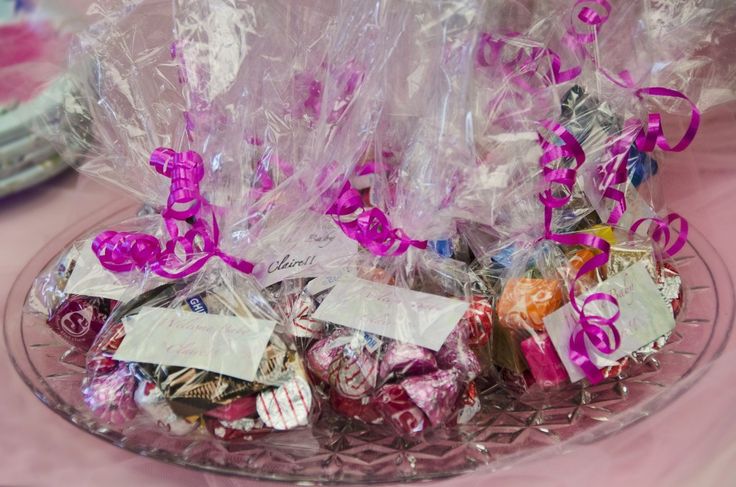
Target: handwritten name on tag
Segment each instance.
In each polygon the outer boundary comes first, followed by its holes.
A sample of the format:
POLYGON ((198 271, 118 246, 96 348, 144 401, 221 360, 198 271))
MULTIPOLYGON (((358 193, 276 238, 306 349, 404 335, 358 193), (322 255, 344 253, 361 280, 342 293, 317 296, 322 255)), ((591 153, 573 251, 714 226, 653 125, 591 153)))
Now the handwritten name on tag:
POLYGON ((254 274, 262 286, 266 287, 288 278, 305 277, 318 277, 326 274, 335 273, 336 269, 346 264, 358 251, 357 243, 346 236, 341 231, 329 217, 321 215, 317 218, 308 219, 313 225, 311 229, 296 235, 292 233, 281 233, 276 236, 270 236, 271 243, 267 251, 258 256, 256 260, 260 264, 255 268, 254 274))
POLYGON ((333 323, 428 348, 436 351, 440 349, 449 334, 457 324, 469 307, 468 302, 410 290, 373 282, 346 275, 341 278, 314 313, 313 318, 333 323))
POLYGON ((123 320, 126 336, 113 357, 118 360, 197 368, 226 375, 248 381, 255 380, 261 359, 273 332, 275 321, 225 315, 209 314, 165 308, 143 307, 138 314, 127 317, 123 320))
MULTIPOLYGON (((643 262, 639 262, 601 283, 590 292, 601 292, 613 295, 619 301, 620 316, 616 323, 621 336, 621 346, 610 355, 604 355, 586 341, 587 349, 594 364, 601 368, 612 365, 619 359, 641 348, 669 332, 676 326, 671 307, 665 302, 656 285, 650 276, 643 262)), ((578 326, 577 315, 569 304, 544 318, 545 328, 572 382, 576 382, 584 377, 582 371, 569 360, 569 339, 578 326)), ((611 314, 602 304, 597 310, 594 302, 588 306, 590 312, 607 316, 611 314)))

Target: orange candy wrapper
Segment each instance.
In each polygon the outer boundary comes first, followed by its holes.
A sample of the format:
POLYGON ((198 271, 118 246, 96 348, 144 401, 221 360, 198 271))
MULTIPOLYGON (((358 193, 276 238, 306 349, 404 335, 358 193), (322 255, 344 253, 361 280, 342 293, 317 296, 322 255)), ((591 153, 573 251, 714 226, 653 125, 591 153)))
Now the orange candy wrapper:
POLYGON ((537 331, 544 331, 543 318, 560 307, 563 301, 563 289, 561 281, 552 279, 530 278, 514 278, 509 279, 498 302, 497 310, 501 325, 514 328, 526 328, 530 327, 537 331))

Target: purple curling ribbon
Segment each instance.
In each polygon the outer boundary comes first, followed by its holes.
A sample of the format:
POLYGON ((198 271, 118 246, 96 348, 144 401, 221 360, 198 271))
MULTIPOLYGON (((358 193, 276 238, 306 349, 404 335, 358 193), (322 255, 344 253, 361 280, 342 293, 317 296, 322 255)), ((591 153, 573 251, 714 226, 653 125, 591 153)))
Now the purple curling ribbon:
POLYGON ((631 227, 630 233, 634 234, 643 223, 648 222, 653 229, 650 234, 652 239, 658 243, 661 248, 664 257, 672 257, 682 249, 687 241, 688 231, 688 223, 686 219, 677 213, 670 213, 663 219, 658 217, 638 219, 631 227), (675 230, 677 235, 675 239, 672 231, 675 222, 679 222, 679 230, 675 230))
POLYGON ((360 193, 351 186, 347 181, 334 204, 325 213, 332 216, 336 223, 347 236, 361 244, 365 249, 378 256, 399 255, 404 253, 412 246, 421 249, 426 249, 428 244, 426 240, 422 241, 410 239, 401 228, 392 228, 390 221, 383 211, 377 208, 365 209, 360 193))
POLYGON ((569 286, 569 300, 578 317, 580 328, 570 337, 569 359, 580 368, 592 384, 600 383, 604 378, 597 366, 592 361, 586 345, 586 338, 596 349, 605 354, 613 353, 620 345, 621 338, 615 323, 620 315, 618 303, 614 296, 604 293, 591 293, 579 304, 575 296, 576 282, 585 275, 603 266, 608 262, 610 254, 610 245, 603 239, 593 234, 580 233, 558 234, 552 231, 552 219, 554 211, 567 205, 572 198, 578 170, 585 163, 585 153, 575 137, 559 124, 550 120, 541 122, 542 127, 562 141, 561 145, 554 144, 539 133, 539 142, 543 152, 539 162, 547 188, 539 194, 539 198, 544 207, 545 239, 567 246, 581 245, 594 248, 600 251, 581 266, 569 286), (605 302, 615 309, 610 316, 589 313, 586 308, 593 302, 605 302), (556 167, 553 163, 562 159, 574 159, 574 167, 556 167), (563 196, 555 196, 555 188, 562 189, 563 196))
POLYGON ((179 153, 169 148, 157 148, 151 155, 150 164, 161 174, 171 179, 170 191, 167 206, 162 213, 169 238, 162 244, 155 236, 137 232, 104 231, 97 235, 92 244, 92 248, 103 267, 116 273, 150 268, 153 273, 165 278, 176 279, 188 276, 198 271, 213 257, 217 257, 230 266, 244 273, 252 273, 253 263, 224 253, 219 247, 220 234, 215 212, 200 192, 199 185, 204 173, 203 161, 200 155, 193 151, 179 153), (187 231, 181 233, 180 224, 188 225, 187 231), (182 223, 191 218, 195 219, 192 224, 182 223))

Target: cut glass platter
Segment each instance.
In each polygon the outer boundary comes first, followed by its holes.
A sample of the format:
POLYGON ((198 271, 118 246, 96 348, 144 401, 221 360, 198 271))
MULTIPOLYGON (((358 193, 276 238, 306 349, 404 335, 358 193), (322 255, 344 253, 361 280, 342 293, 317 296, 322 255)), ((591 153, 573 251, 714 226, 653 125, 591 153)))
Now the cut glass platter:
POLYGON ((70 243, 95 228, 135 215, 137 207, 118 204, 105 208, 57 236, 22 270, 11 291, 5 313, 4 334, 14 367, 34 394, 58 415, 90 434, 135 453, 183 466, 244 477, 307 483, 375 483, 448 477, 473 471, 498 469, 527 456, 599 440, 653 414, 674 400, 707 371, 710 364, 720 355, 730 332, 734 314, 734 299, 731 278, 722 260, 703 235, 691 229, 689 244, 674 258, 683 279, 685 304, 669 342, 659 353, 636 362, 622 375, 595 386, 574 384, 553 392, 520 395, 491 384, 480 389, 482 408, 469 424, 434 431, 417 440, 401 439, 384 426, 368 426, 324 414, 316 425, 308 429, 265 436, 249 442, 228 442, 204 435, 194 438, 169 437, 157 429, 126 428, 114 429, 97 421, 85 406, 80 393, 84 359, 50 331, 41 315, 24 313, 24 306, 35 278, 70 243))

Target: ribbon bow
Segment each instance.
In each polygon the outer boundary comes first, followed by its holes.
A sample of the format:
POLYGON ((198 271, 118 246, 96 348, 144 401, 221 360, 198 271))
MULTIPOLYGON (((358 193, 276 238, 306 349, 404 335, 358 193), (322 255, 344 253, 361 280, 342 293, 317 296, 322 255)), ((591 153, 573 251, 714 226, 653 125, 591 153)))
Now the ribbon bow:
POLYGON ((141 270, 148 268, 159 276, 172 279, 182 278, 197 272, 213 257, 217 257, 230 266, 244 273, 252 272, 254 264, 224 253, 219 247, 219 229, 214 209, 200 193, 199 184, 204 174, 204 166, 201 155, 193 151, 177 152, 170 148, 158 148, 151 154, 150 163, 158 173, 172 179, 166 208, 161 212, 169 238, 162 243, 153 235, 137 232, 104 231, 97 235, 92 244, 92 249, 104 268, 116 272, 126 272, 135 269, 141 270), (189 227, 182 233, 180 228, 183 224, 189 227), (190 218, 194 219, 193 224, 185 223, 190 218))
POLYGON ((404 253, 412 246, 424 250, 429 242, 410 239, 401 228, 392 228, 389 220, 383 211, 377 208, 365 209, 360 193, 351 186, 347 181, 334 204, 327 210, 326 214, 331 215, 337 224, 348 237, 358 242, 366 249, 375 255, 381 256, 392 255, 400 255, 404 253))

